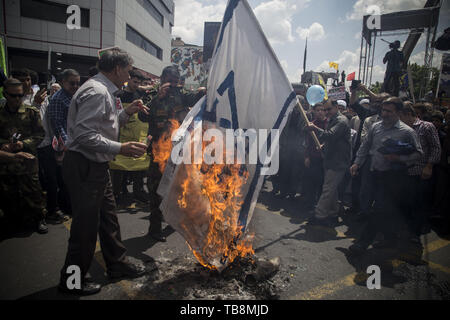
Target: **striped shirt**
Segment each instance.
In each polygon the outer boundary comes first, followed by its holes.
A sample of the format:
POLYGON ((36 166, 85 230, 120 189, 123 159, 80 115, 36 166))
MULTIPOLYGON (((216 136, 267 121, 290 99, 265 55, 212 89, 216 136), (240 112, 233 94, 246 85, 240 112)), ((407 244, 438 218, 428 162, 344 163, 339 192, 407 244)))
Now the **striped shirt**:
POLYGON ((419 138, 421 146, 423 150, 423 154, 418 162, 408 170, 408 175, 421 175, 423 170, 428 163, 432 164, 436 164, 440 162, 441 154, 441 147, 438 133, 436 129, 432 123, 423 121, 418 118, 412 126, 416 132, 419 138))
POLYGON ((57 91, 51 99, 49 105, 47 109, 48 114, 48 118, 50 121, 50 125, 54 135, 58 138, 61 137, 65 143, 67 140, 67 118, 68 112, 71 102, 72 96, 63 89, 57 91))
POLYGON ((68 139, 66 146, 69 150, 83 154, 89 160, 100 163, 111 162, 120 151, 121 147, 119 140, 119 127, 127 123, 129 119, 129 117, 123 108, 120 99, 115 96, 121 91, 103 74, 99 73, 82 85, 73 97, 69 110, 67 123, 68 139))

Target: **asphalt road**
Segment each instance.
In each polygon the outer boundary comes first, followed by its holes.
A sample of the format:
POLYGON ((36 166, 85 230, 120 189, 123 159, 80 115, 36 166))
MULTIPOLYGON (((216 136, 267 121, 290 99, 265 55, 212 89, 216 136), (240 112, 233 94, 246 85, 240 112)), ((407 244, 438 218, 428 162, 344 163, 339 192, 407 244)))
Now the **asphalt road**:
MULTIPOLYGON (((279 257, 281 262, 279 272, 269 282, 276 292, 275 298, 286 300, 332 299, 371 300, 450 299, 450 240, 441 237, 433 230, 422 236, 423 250, 407 243, 399 244, 397 248, 385 249, 370 249, 362 257, 352 257, 348 251, 354 237, 361 229, 361 223, 345 215, 335 228, 312 226, 306 222, 307 214, 298 210, 298 198, 279 200, 271 193, 271 184, 267 183, 260 196, 249 230, 255 234, 255 256, 268 259, 279 257), (381 289, 367 289, 367 268, 372 265, 379 266, 381 274, 381 289)), ((81 300, 138 299, 199 299, 218 298, 217 293, 224 299, 246 299, 259 298, 246 291, 245 283, 234 283, 225 288, 217 288, 218 275, 212 275, 196 263, 184 240, 178 233, 165 229, 168 239, 166 243, 154 242, 147 237, 148 213, 138 209, 120 209, 118 213, 123 240, 131 257, 145 263, 149 270, 163 272, 166 279, 155 288, 156 277, 146 276, 138 279, 109 282, 104 273, 104 264, 98 247, 90 272, 93 278, 104 284, 101 293, 81 300), (206 280, 197 292, 185 287, 188 280, 196 281, 194 275, 206 280), (209 286, 213 277, 215 295, 204 295, 201 290, 212 292, 209 286), (225 295, 234 290, 233 295, 225 295)), ((61 294, 57 290, 60 269, 64 262, 71 221, 61 225, 49 225, 49 233, 45 235, 32 234, 3 240, 0 244, 0 299, 6 300, 23 299, 53 299, 70 300, 79 298, 61 294)))

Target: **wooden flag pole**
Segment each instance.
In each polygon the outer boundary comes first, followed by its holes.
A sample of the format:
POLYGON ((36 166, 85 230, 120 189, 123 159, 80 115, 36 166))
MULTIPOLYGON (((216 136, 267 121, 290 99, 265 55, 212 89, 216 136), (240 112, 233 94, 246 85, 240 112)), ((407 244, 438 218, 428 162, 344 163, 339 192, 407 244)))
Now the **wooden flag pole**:
MULTIPOLYGON (((307 117, 306 113, 303 108, 300 102, 297 99, 297 105, 296 105, 300 112, 302 117, 306 124, 308 126, 310 123, 309 119, 307 117)), ((316 146, 316 149, 321 152, 321 145, 319 141, 315 132, 314 131, 310 131, 311 136, 316 146)))

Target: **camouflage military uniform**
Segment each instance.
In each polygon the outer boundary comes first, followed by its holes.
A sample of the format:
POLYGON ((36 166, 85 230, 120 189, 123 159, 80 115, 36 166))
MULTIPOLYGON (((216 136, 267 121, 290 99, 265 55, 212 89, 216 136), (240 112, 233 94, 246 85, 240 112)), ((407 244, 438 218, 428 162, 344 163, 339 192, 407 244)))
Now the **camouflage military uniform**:
MULTIPOLYGON (((21 162, 11 162, 2 160, 0 171, 0 208, 8 219, 21 225, 34 226, 40 221, 44 219, 46 211, 45 207, 46 203, 45 195, 40 185, 38 173, 38 164, 37 160, 25 160, 21 162)), ((10 112, 6 105, 0 109, 0 146, 11 142, 11 137, 15 134, 21 134, 20 140, 24 146, 22 152, 26 152, 36 156, 37 152, 37 147, 44 137, 45 133, 42 126, 39 112, 36 108, 22 105, 16 113, 10 112)))
POLYGON ((154 162, 151 152, 152 148, 152 142, 156 142, 170 127, 169 119, 175 119, 181 124, 192 106, 202 97, 203 93, 188 93, 180 88, 172 89, 168 92, 167 96, 161 99, 157 95, 157 88, 153 92, 153 96, 147 99, 151 101, 146 105, 150 108, 149 115, 139 112, 139 120, 149 123, 149 130, 148 135, 152 137, 151 143, 148 150, 151 159, 147 179, 147 187, 149 192, 150 202, 150 233, 161 233, 162 214, 159 208, 161 201, 161 197, 156 193, 162 176, 158 163, 154 162))

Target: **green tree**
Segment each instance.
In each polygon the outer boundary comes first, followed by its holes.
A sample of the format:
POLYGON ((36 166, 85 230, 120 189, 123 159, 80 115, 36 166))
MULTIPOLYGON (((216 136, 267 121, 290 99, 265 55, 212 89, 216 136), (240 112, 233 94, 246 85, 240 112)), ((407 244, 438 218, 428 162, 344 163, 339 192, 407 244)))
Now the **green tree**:
MULTIPOLYGON (((426 68, 423 66, 415 63, 410 65, 414 89, 414 95, 417 100, 420 96, 420 91, 422 84, 423 79, 425 79, 427 72, 426 68)), ((439 76, 439 70, 433 67, 431 70, 431 81, 428 81, 427 85, 423 93, 424 94, 432 90, 435 91, 437 87, 439 76)))
POLYGON ((373 93, 377 94, 381 93, 381 88, 382 90, 383 83, 381 83, 378 81, 370 87, 370 89, 373 93))

